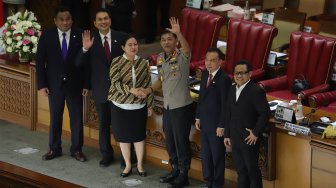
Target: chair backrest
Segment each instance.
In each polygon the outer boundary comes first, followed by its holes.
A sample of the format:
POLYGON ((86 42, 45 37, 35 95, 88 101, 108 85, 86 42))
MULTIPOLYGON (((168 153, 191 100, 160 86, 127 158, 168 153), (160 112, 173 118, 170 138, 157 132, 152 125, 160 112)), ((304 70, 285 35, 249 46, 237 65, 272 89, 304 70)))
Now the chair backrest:
POLYGON ((320 30, 319 34, 324 36, 336 38, 336 23, 333 21, 329 21, 321 20, 320 23, 320 30))
POLYGON ((224 64, 224 68, 229 74, 233 73, 234 64, 239 60, 244 59, 248 61, 252 64, 252 70, 263 69, 268 57, 273 38, 277 35, 277 29, 273 26, 255 22, 232 18, 229 22, 228 31, 228 35, 226 55, 226 59, 224 64))
POLYGON ((271 50, 272 49, 277 49, 282 46, 289 43, 290 36, 293 31, 302 31, 306 17, 306 13, 300 12, 294 10, 286 9, 277 9, 275 12, 274 26, 278 28, 278 34, 274 39, 271 50))
POLYGON ((181 16, 181 31, 184 36, 188 42, 191 49, 192 56, 191 57, 191 62, 195 61, 204 60, 207 50, 211 47, 215 47, 217 43, 220 29, 224 23, 224 19, 222 16, 205 11, 195 10, 197 9, 183 8, 181 16))
POLYGON ((297 31, 292 33, 290 39, 289 52, 287 72, 287 79, 288 77, 287 86, 289 88, 291 88, 295 79, 301 75, 303 75, 309 83, 311 88, 328 82, 329 76, 332 69, 333 63, 335 60, 335 51, 336 39, 331 38, 315 34, 308 33, 297 31))

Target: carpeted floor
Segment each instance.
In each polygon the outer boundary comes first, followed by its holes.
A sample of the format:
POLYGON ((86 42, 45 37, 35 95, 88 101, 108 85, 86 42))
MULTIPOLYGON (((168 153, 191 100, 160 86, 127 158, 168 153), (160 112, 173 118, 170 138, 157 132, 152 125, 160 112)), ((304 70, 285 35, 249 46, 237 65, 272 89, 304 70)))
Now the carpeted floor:
MULTIPOLYGON (((63 150, 63 156, 49 161, 43 161, 41 157, 48 149, 48 136, 46 133, 31 131, 25 127, 0 120, 0 161, 6 162, 56 178, 87 187, 98 188, 111 188, 128 187, 122 181, 127 180, 135 179, 137 182, 142 181, 142 183, 132 187, 147 188, 151 188, 166 187, 166 185, 158 182, 159 177, 168 172, 150 165, 145 165, 145 168, 148 173, 147 177, 141 177, 136 173, 136 169, 133 169, 133 174, 126 178, 118 177, 121 172, 119 158, 110 166, 106 168, 99 167, 100 154, 98 149, 84 146, 83 151, 87 157, 88 161, 83 163, 77 161, 71 157, 69 150, 70 146, 69 141, 63 140, 62 146, 63 150), (39 150, 38 152, 30 154, 23 154, 13 151, 29 147, 39 150)), ((200 187, 201 182, 190 179, 191 187, 200 187)))

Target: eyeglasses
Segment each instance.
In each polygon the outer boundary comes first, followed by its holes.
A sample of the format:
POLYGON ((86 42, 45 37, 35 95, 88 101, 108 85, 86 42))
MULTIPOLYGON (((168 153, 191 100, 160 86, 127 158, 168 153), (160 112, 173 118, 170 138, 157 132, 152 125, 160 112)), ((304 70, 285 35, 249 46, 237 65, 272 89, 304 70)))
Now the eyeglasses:
POLYGON ((237 76, 243 76, 249 73, 249 71, 242 71, 240 72, 234 72, 234 75, 237 76))

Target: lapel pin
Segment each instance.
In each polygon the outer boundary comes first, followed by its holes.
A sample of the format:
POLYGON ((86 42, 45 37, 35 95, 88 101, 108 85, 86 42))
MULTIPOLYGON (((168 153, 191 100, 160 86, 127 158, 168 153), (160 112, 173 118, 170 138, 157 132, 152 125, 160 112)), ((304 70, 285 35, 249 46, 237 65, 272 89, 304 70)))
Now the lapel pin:
POLYGON ((114 40, 115 44, 117 41, 118 40, 114 40))

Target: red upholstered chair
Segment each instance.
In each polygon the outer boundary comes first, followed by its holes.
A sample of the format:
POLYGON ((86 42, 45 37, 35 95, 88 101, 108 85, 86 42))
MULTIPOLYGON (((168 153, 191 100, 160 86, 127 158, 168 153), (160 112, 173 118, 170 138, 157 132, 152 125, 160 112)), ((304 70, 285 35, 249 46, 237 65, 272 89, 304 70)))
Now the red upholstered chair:
POLYGON ((302 99, 307 99, 308 96, 317 93, 327 91, 329 87, 328 81, 335 57, 335 39, 314 34, 297 31, 291 34, 288 59, 287 75, 276 78, 259 82, 259 83, 266 91, 268 95, 285 100, 297 99, 297 95, 292 93, 291 90, 294 80, 302 74, 310 84, 310 88, 300 92, 302 99))
MULTIPOLYGON (((223 69, 227 72, 230 77, 233 77, 233 71, 235 63, 239 60, 244 59, 248 61, 252 64, 252 79, 255 81, 259 81, 263 77, 265 73, 264 68, 266 62, 268 58, 273 39, 277 35, 278 29, 272 26, 256 22, 248 21, 240 19, 235 19, 231 18, 228 25, 228 36, 226 54, 226 58, 223 64, 223 69)), ((204 70, 206 66, 201 66, 197 69, 204 70)))
POLYGON ((308 100, 310 107, 321 109, 326 111, 336 113, 336 90, 332 91, 322 93, 314 94, 308 97, 308 100))
MULTIPOLYGON (((220 29, 224 22, 224 20, 222 16, 205 11, 196 10, 196 9, 185 8, 182 10, 180 23, 181 25, 181 32, 188 42, 191 49, 191 58, 190 69, 191 73, 195 72, 195 68, 202 64, 204 65, 204 61, 206 53, 209 47, 212 47, 216 46, 219 34, 220 29)), ((157 56, 153 55, 155 56, 150 56, 150 59, 155 66, 156 60, 157 56)))
POLYGON ((231 76, 233 75, 233 71, 235 63, 239 60, 244 59, 248 61, 252 64, 252 80, 259 80, 265 75, 264 67, 267 60, 274 37, 277 35, 278 31, 275 27, 268 25, 260 23, 254 22, 238 19, 230 19, 229 24, 228 31, 228 35, 226 55, 226 59, 223 65, 224 70, 231 76))

